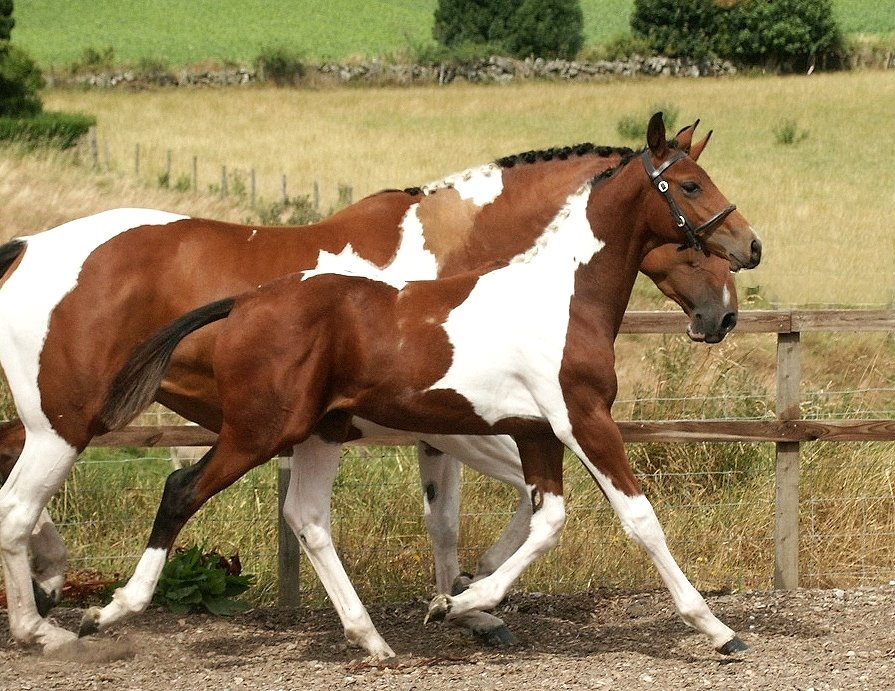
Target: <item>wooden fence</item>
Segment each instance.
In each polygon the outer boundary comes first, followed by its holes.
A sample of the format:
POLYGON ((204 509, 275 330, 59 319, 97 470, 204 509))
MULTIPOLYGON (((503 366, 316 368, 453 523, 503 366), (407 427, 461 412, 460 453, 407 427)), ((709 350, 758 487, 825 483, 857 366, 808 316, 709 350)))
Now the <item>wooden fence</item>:
MULTIPOLYGON (((619 421, 619 426, 626 442, 773 442, 776 446, 775 559, 774 585, 780 589, 795 589, 799 582, 799 482, 800 444, 813 441, 895 441, 895 419, 806 420, 802 418, 800 406, 801 362, 800 337, 805 332, 878 331, 895 332, 895 310, 787 310, 741 311, 733 338, 738 333, 764 333, 777 335, 776 420, 688 420, 619 421)), ((93 445, 137 447, 208 445, 213 444, 217 435, 193 426, 133 426, 95 438, 93 445)), ((299 546, 284 521, 280 520, 279 556, 280 602, 285 605, 297 605, 299 599, 298 582, 299 546)), ((670 312, 628 312, 622 324, 621 333, 653 334, 681 333, 688 321, 680 311, 670 312)), ((281 459, 279 479, 281 509, 288 481, 289 463, 281 459)))

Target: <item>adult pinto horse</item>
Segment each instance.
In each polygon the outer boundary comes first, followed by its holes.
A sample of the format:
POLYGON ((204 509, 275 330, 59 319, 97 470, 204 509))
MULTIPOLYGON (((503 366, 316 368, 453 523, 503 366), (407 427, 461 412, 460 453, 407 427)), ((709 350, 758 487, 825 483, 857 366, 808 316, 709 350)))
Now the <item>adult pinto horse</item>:
MULTIPOLYGON (((141 340, 180 314, 215 299, 240 292, 295 270, 381 269, 385 275, 404 280, 454 274, 488 261, 507 259, 532 247, 546 224, 574 189, 621 158, 626 151, 586 145, 507 158, 448 178, 425 188, 376 194, 317 224, 300 228, 256 228, 185 218, 151 210, 118 210, 75 221, 45 233, 15 241, 0 249, 0 265, 7 267, 0 290, 0 353, 23 423, 7 425, 0 436, 0 448, 8 454, 7 475, 23 442, 22 459, 0 492, 0 546, 9 593, 11 630, 18 641, 52 647, 74 636, 40 617, 34 598, 38 595, 43 613, 61 591, 67 552, 43 507, 61 483, 77 455, 103 427, 98 414, 115 371, 141 340), (30 543, 36 573, 33 591, 27 560, 28 534, 36 524, 30 543)), ((645 256, 643 264, 664 290, 691 312, 690 334, 705 332, 707 339, 723 337, 735 318, 735 304, 716 300, 705 304, 722 307, 713 316, 703 310, 691 276, 711 273, 733 293, 726 262, 702 257, 696 252, 667 253, 645 256)), ((218 329, 210 326, 177 353, 156 399, 188 418, 213 430, 220 429, 220 410, 209 357, 218 329)), ((330 448, 320 461, 321 445, 310 442, 295 451, 294 484, 299 484, 310 455, 315 463, 332 464, 330 448)), ((335 568, 337 606, 354 613, 364 610, 339 566, 335 568)), ((728 258, 735 267, 754 265, 760 251, 757 243, 728 258)), ((336 558, 331 544, 319 547, 313 559, 321 572, 336 558)), ((374 655, 388 648, 374 631, 360 643, 374 655)), ((681 148, 689 151, 694 127, 679 134, 681 148)), ((316 525, 320 515, 304 516, 299 506, 291 512, 316 525)), ((696 157, 705 141, 691 147, 696 157)))
MULTIPOLYGON (((728 257, 751 253, 756 238, 751 228, 691 157, 668 143, 660 114, 648 123, 648 148, 582 185, 565 199, 534 247, 499 265, 430 281, 411 282, 381 280, 381 274, 344 275, 309 272, 280 279, 247 294, 217 301, 180 317, 136 350, 117 377, 101 419, 110 430, 124 425, 154 399, 175 349, 191 334, 217 321, 221 327, 211 357, 223 418, 218 442, 198 464, 170 475, 147 547, 131 579, 93 619, 100 624, 112 622, 148 602, 178 531, 206 500, 281 450, 317 437, 322 444, 338 445, 359 435, 358 418, 389 428, 436 434, 509 435, 518 448, 533 513, 525 542, 491 574, 457 595, 436 595, 426 619, 450 619, 497 605, 524 569, 557 542, 565 520, 562 473, 564 445, 578 456, 609 500, 627 532, 653 559, 684 621, 709 637, 715 649, 728 655, 747 646, 713 614, 673 560, 658 521, 627 460, 621 436, 610 412, 616 391, 614 344, 640 261, 651 248, 670 242, 685 242, 728 257)), ((322 536, 306 529, 299 538, 311 543, 322 536)))

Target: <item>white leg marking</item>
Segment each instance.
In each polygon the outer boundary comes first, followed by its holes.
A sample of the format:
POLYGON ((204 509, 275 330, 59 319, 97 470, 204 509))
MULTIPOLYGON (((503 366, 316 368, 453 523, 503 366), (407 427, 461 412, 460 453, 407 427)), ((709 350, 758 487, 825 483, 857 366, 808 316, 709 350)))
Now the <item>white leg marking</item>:
POLYGON ((463 615, 472 610, 480 610, 493 608, 503 599, 512 584, 528 566, 557 544, 564 525, 566 516, 564 498, 560 495, 544 494, 542 505, 532 516, 528 538, 518 550, 489 576, 472 584, 466 591, 451 599, 451 608, 447 619, 453 619, 463 615))
POLYGON ((315 436, 294 448, 290 482, 283 510, 285 519, 295 533, 325 588, 343 624, 346 637, 350 642, 364 648, 369 655, 377 659, 394 658, 394 653, 375 628, 366 609, 354 589, 334 548, 331 537, 330 506, 332 488, 340 462, 340 445, 324 442, 315 436))
POLYGON ((51 649, 74 639, 76 635, 50 623, 38 615, 33 594, 31 567, 28 556, 28 548, 33 531, 49 500, 62 484, 77 456, 77 451, 46 427, 35 432, 26 429, 26 440, 19 460, 0 492, 0 560, 3 566, 8 602, 7 606, 11 632, 15 639, 24 644, 36 644, 51 649))
POLYGON ((91 617, 99 630, 104 630, 135 614, 144 611, 151 601, 163 569, 167 560, 167 551, 160 548, 148 548, 144 552, 126 585, 116 590, 110 603, 101 609, 91 608, 85 615, 91 617))
POLYGON ((669 591, 679 614, 685 623, 708 636, 716 650, 736 637, 735 632, 725 625, 712 614, 704 599, 686 577, 670 552, 663 530, 648 499, 643 495, 630 497, 617 490, 609 479, 593 466, 579 448, 573 448, 603 490, 620 520, 627 535, 639 545, 644 548, 654 563, 669 591))

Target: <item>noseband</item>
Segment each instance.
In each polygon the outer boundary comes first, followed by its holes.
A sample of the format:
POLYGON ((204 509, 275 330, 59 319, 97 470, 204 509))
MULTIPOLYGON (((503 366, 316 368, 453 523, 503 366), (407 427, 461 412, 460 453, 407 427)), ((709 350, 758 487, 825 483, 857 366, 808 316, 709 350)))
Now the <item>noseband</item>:
POLYGON ((666 200, 678 227, 685 233, 686 240, 681 248, 691 248, 705 252, 704 245, 700 236, 707 234, 723 222, 726 217, 737 208, 733 203, 729 205, 695 228, 678 205, 671 194, 668 182, 662 177, 662 173, 675 163, 687 155, 685 152, 679 150, 657 168, 653 164, 650 156, 650 152, 647 148, 642 155, 643 163, 652 183, 666 200))

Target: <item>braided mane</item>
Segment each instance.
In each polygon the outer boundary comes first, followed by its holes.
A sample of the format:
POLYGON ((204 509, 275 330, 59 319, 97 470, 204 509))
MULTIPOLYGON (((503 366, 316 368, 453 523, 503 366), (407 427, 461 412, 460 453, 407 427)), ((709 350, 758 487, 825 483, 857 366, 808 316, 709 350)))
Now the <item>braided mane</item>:
MULTIPOLYGON (((555 159, 560 160, 591 155, 605 158, 617 155, 621 156, 623 164, 637 152, 628 147, 618 147, 598 145, 590 143, 583 143, 574 146, 558 147, 540 150, 534 150, 502 157, 495 160, 494 164, 502 168, 509 168, 519 165, 550 161, 555 159)), ((402 189, 406 193, 412 195, 420 194, 424 191, 423 187, 415 186, 402 189)), ((610 175, 613 168, 606 172, 610 175)))
POLYGON ((629 147, 618 147, 602 146, 589 143, 583 143, 578 145, 530 151, 499 158, 494 162, 501 167, 509 168, 519 164, 529 164, 556 159, 565 160, 573 156, 577 157, 589 155, 595 155, 601 157, 607 157, 618 154, 624 156, 633 152, 629 147))

